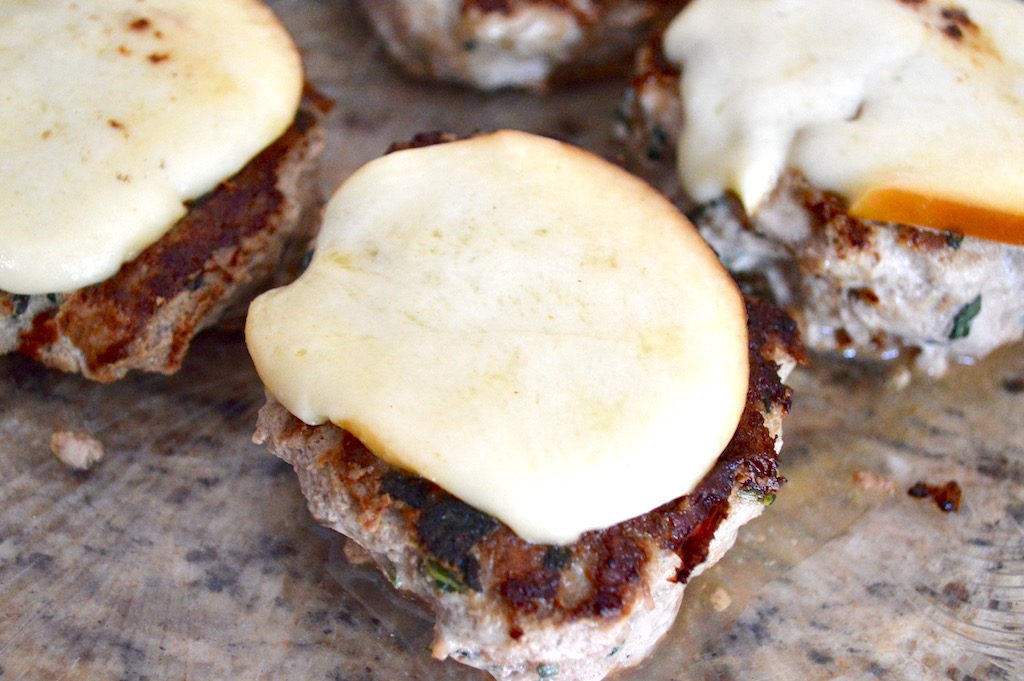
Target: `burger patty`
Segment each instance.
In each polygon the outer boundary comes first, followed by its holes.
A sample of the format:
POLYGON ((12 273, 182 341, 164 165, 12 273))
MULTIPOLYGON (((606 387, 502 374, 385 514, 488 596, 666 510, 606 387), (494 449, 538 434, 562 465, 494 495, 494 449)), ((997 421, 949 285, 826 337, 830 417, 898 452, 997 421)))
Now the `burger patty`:
POLYGON ((107 280, 72 292, 25 296, 0 291, 0 354, 16 351, 49 366, 104 382, 119 379, 132 369, 170 374, 178 370, 193 337, 201 330, 233 314, 232 305, 244 306, 259 289, 273 283, 273 276, 294 276, 315 229, 315 220, 302 214, 315 192, 311 163, 324 144, 320 123, 330 103, 308 86, 294 122, 280 137, 232 177, 188 205, 188 213, 163 236, 107 280))
POLYGON ((486 90, 508 87, 542 89, 555 84, 627 71, 631 54, 653 28, 663 26, 688 0, 458 0, 424 3, 419 0, 360 0, 359 4, 375 28, 391 57, 412 75, 466 84, 486 90))
MULTIPOLYGON (((811 184, 795 167, 790 169, 753 215, 747 215, 738 199, 730 194, 703 206, 694 206, 686 195, 675 197, 730 271, 739 276, 755 275, 774 299, 798 319, 805 343, 815 349, 876 358, 912 357, 920 369, 939 376, 952 361, 970 362, 1024 336, 1024 247, 901 224, 852 218, 845 198, 811 184)), ((620 118, 638 170, 656 184, 680 183, 675 172, 676 144, 686 114, 679 96, 680 70, 665 61, 656 38, 638 53, 635 73, 620 118)))
POLYGON ((271 451, 294 467, 314 518, 363 546, 392 584, 425 600, 436 613, 434 657, 451 657, 503 679, 535 679, 555 675, 564 680, 600 679, 613 670, 638 663, 672 625, 686 581, 711 565, 731 546, 739 526, 760 513, 784 481, 777 468, 782 419, 790 407, 790 391, 779 377, 804 358, 794 322, 771 305, 748 298, 750 380, 745 409, 734 437, 695 491, 643 515, 603 530, 586 532, 576 543, 563 546, 535 544, 522 540, 500 521, 469 506, 423 478, 401 471, 377 458, 351 434, 332 424, 309 426, 290 414, 272 396, 260 411, 254 442, 268 444, 271 451))

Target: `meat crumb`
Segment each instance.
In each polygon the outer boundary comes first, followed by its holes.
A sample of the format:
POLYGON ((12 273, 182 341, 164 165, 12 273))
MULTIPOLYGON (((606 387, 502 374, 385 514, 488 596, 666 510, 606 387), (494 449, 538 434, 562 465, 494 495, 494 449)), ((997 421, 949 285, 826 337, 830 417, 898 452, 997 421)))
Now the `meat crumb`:
POLYGON ((50 444, 50 448, 59 460, 66 465, 74 469, 83 471, 89 469, 103 458, 104 450, 101 442, 86 432, 59 431, 52 434, 50 444))
POLYGON ((727 609, 731 604, 731 598, 728 592, 723 587, 718 587, 710 594, 710 602, 713 608, 717 612, 721 612, 727 609))
POLYGON ((871 492, 880 492, 891 495, 896 492, 897 486, 895 482, 867 469, 859 469, 853 473, 854 482, 860 486, 865 490, 871 492))
POLYGON ((918 498, 931 497, 940 510, 948 513, 959 511, 962 497, 962 491, 957 481, 950 481, 942 486, 932 485, 918 481, 907 491, 911 497, 918 498))

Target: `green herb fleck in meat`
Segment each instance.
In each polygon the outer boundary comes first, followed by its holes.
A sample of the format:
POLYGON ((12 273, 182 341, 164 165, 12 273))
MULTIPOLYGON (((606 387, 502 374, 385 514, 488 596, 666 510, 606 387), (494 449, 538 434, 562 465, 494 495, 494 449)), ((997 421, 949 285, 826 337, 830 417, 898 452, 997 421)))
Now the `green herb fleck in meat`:
POLYGON ((961 246, 964 238, 963 234, 958 232, 946 231, 944 236, 947 246, 954 250, 958 250, 961 246))
POLYGON ((542 664, 537 667, 537 672, 540 679, 547 679, 556 677, 559 673, 559 667, 555 664, 542 664))
POLYGON ((436 587, 441 591, 447 593, 460 593, 464 591, 465 587, 457 573, 453 570, 430 558, 425 564, 425 571, 428 577, 432 579, 436 587))
POLYGON ((981 310, 981 296, 980 294, 971 301, 962 307, 955 317, 952 329, 949 335, 949 340, 955 340, 968 337, 970 333, 973 320, 977 317, 981 310))
POLYGON ((738 491, 739 496, 754 501, 756 501, 767 507, 773 504, 776 498, 776 494, 753 488, 743 488, 738 491))

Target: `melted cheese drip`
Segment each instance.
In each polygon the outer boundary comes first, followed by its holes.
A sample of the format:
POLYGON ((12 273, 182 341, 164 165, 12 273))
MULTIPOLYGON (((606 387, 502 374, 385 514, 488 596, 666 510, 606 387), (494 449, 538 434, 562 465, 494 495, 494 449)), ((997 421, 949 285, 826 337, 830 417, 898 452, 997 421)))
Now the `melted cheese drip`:
POLYGON ((523 133, 501 132, 473 139, 390 154, 364 167, 348 179, 329 202, 312 264, 295 283, 260 296, 250 307, 245 337, 254 363, 268 390, 291 412, 310 425, 330 421, 357 435, 378 457, 433 481, 466 502, 506 522, 520 537, 539 542, 569 542, 587 530, 616 524, 689 492, 703 477, 734 433, 745 402, 748 374, 746 317, 740 294, 711 251, 677 210, 655 191, 621 169, 573 147, 523 133))
POLYGON ((960 0, 954 5, 931 2, 912 3, 886 0, 696 0, 668 27, 664 48, 669 59, 683 66, 682 94, 687 122, 679 143, 679 166, 684 184, 701 202, 733 189, 751 213, 756 211, 788 166, 801 170, 814 184, 847 197, 855 216, 949 230, 1014 243, 1024 243, 1024 42, 1024 5, 1017 0, 960 0))
POLYGON ((200 196, 237 171, 286 129, 297 111, 303 79, 299 55, 289 36, 270 10, 255 0, 105 0, 25 0, 0 4, 0 70, 4 82, 0 102, 0 290, 28 294, 69 291, 105 279, 168 230, 186 212, 185 201, 200 196))

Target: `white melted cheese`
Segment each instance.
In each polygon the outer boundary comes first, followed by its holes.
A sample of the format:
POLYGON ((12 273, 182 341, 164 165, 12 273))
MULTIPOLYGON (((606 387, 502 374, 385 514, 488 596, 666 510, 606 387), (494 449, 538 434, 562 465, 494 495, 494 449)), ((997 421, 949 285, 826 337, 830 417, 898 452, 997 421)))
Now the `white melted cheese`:
POLYGON ((295 283, 260 296, 250 307, 245 335, 255 366, 268 389, 290 412, 311 425, 330 421, 355 434, 380 458, 426 477, 473 506, 499 518, 528 541, 560 543, 641 514, 689 492, 700 481, 734 433, 745 402, 748 375, 746 315, 740 294, 713 254, 682 215, 653 189, 619 168, 572 146, 524 133, 505 131, 462 141, 390 154, 365 166, 345 182, 328 204, 312 263, 295 283))
POLYGON ((874 188, 888 188, 1024 216, 1024 15, 1024 4, 1017 0, 958 0, 954 3, 889 0, 695 0, 668 27, 663 44, 667 57, 684 68, 681 89, 686 124, 679 143, 679 168, 685 186, 701 202, 733 189, 750 212, 755 212, 788 166, 800 169, 814 184, 840 193, 853 202, 874 188))
POLYGON ((286 129, 297 111, 303 78, 299 54, 285 30, 268 8, 255 0, 23 0, 0 3, 0 221, 0 290, 28 294, 68 291, 103 280, 164 234, 186 211, 184 202, 203 194, 237 171, 286 129))

